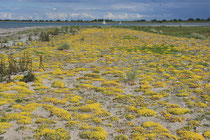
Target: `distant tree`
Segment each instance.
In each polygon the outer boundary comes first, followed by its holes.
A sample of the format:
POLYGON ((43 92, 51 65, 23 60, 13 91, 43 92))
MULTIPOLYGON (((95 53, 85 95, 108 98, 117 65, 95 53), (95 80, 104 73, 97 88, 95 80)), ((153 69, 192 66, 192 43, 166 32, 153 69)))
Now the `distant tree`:
POLYGON ((91 21, 93 22, 97 22, 99 20, 95 19, 93 20, 91 21))
POLYGON ((208 18, 207 21, 210 21, 210 18, 208 18))
POLYGON ((194 19, 197 21, 201 21, 201 19, 199 18, 194 19))
POLYGON ((104 20, 107 22, 112 22, 114 20, 106 19, 104 20))
POLYGON ((184 21, 182 19, 178 19, 178 21, 184 21))
POLYGON ((194 21, 194 18, 190 18, 186 21, 194 21))
POLYGON ((98 19, 99 22, 101 22, 105 19, 98 19))
POLYGON ((157 19, 152 19, 151 21, 153 22, 157 22, 157 19))
POLYGON ((175 22, 179 21, 177 19, 173 19, 174 23, 175 22))
POLYGON ((57 19, 56 22, 61 22, 61 20, 57 19))

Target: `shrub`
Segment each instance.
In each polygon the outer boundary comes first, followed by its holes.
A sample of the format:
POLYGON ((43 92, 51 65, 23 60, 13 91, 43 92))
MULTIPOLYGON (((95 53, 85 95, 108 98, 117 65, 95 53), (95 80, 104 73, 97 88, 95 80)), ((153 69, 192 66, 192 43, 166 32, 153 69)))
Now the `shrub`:
POLYGON ((127 71, 126 76, 128 78, 125 78, 129 81, 132 81, 137 79, 138 72, 136 71, 138 70, 133 70, 128 72, 127 71))
POLYGON ((59 28, 56 28, 50 32, 52 33, 50 34, 54 35, 58 35, 60 30, 59 28))
POLYGON ((23 81, 27 83, 28 82, 29 82, 35 81, 35 76, 32 72, 28 72, 27 75, 26 75, 19 81, 23 81))
POLYGON ((64 43, 57 48, 59 50, 68 50, 70 48, 70 44, 66 43, 64 43))
POLYGON ((39 40, 42 41, 50 41, 49 34, 50 33, 45 32, 41 32, 40 37, 39 35, 39 40))

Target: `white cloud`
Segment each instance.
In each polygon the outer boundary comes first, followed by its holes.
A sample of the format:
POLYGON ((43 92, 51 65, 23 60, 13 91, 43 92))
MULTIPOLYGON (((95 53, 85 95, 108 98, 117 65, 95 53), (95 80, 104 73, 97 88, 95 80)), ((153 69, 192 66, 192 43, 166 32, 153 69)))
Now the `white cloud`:
POLYGON ((10 13, 3 12, 5 13, 0 13, 0 19, 12 19, 12 14, 10 13))
POLYGON ((29 16, 29 19, 32 20, 34 18, 31 16, 29 16))
POLYGON ((96 18, 96 17, 88 13, 70 13, 69 16, 74 19, 74 18, 81 19, 85 18, 86 19, 92 19, 96 18))
POLYGON ((19 20, 25 20, 27 19, 23 16, 18 17, 19 20))
POLYGON ((57 8, 53 8, 53 11, 57 10, 55 9, 57 8))
POLYGON ((68 17, 67 13, 46 13, 47 19, 66 19, 68 17))
POLYGON ((77 13, 72 13, 71 12, 70 17, 75 18, 79 16, 81 14, 77 13))
POLYGON ((110 12, 109 12, 103 17, 106 19, 121 20, 135 19, 139 19, 139 18, 143 17, 143 15, 137 14, 130 14, 126 13, 120 14, 114 14, 110 12))
POLYGON ((144 16, 143 15, 137 14, 136 13, 136 18, 140 18, 144 16))

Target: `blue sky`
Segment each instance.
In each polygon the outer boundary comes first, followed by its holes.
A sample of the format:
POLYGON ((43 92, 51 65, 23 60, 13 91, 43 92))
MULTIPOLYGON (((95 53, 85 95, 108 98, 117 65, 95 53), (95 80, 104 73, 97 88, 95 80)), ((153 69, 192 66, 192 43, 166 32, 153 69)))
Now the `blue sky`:
POLYGON ((205 18, 205 19, 210 17, 210 0, 0 0, 0 19, 27 19, 40 20, 44 19, 53 20, 59 19, 64 20, 75 20, 79 19, 88 20, 103 18, 101 19, 124 20, 135 20, 144 19, 148 20, 155 19, 172 19, 176 18, 187 19, 191 17, 194 18, 205 18))

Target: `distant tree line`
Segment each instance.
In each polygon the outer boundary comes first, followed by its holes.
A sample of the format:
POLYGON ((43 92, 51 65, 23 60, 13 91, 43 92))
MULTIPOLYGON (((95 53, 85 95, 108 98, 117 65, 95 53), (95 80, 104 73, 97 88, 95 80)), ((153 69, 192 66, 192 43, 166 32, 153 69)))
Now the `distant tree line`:
MULTIPOLYGON (((15 20, 11 19, 13 20, 9 19, 0 19, 0 21, 8 21, 23 22, 101 22, 105 20, 107 22, 116 22, 116 20, 105 19, 101 19, 87 20, 81 20, 83 19, 77 20, 59 20, 61 19, 53 20, 15 20)), ((128 22, 209 22, 210 20, 210 18, 205 19, 201 18, 190 18, 186 20, 180 19, 169 19, 171 20, 164 19, 160 20, 156 19, 148 20, 143 19, 130 21, 128 22)), ((126 20, 122 20, 125 21, 126 23, 126 20)))
POLYGON ((195 22, 193 21, 197 22, 201 22, 201 21, 205 22, 209 22, 210 20, 210 18, 205 19, 201 18, 188 18, 187 20, 179 19, 169 19, 171 20, 161 19, 163 20, 152 19, 151 22, 187 22, 185 21, 190 22, 195 22))

